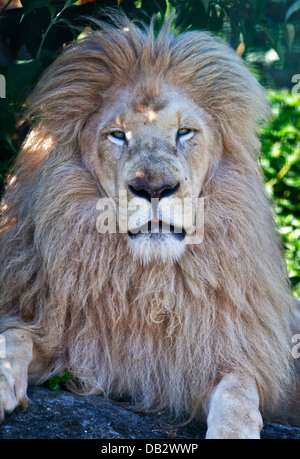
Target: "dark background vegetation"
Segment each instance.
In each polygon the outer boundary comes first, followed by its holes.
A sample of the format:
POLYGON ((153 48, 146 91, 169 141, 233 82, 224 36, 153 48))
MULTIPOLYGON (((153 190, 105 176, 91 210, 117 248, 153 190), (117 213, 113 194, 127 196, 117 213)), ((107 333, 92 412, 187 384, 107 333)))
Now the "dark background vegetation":
POLYGON ((0 73, 6 77, 6 97, 0 98, 0 194, 4 188, 6 175, 18 151, 26 133, 18 124, 26 98, 47 66, 52 62, 63 47, 80 36, 79 26, 84 31, 86 27, 90 27, 89 20, 83 18, 89 16, 101 18, 101 8, 111 6, 123 9, 130 17, 149 22, 152 15, 156 16, 157 28, 171 11, 175 12, 173 27, 175 34, 192 29, 206 29, 225 39, 247 63, 253 73, 265 87, 272 106, 273 117, 262 129, 262 139, 263 153, 260 159, 266 178, 266 188, 274 203, 275 218, 283 242, 289 275, 295 297, 300 295, 300 268, 299 264, 300 236, 299 188, 300 182, 300 90, 300 59, 300 0, 138 0, 78 0, 0 0, 0 73))

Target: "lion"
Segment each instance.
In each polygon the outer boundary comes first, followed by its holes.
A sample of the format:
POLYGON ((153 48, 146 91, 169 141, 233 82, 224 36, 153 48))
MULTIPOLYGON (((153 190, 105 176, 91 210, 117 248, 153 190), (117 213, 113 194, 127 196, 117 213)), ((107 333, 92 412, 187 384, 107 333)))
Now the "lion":
POLYGON ((113 23, 97 21, 97 29, 67 47, 42 76, 29 99, 27 115, 31 128, 8 179, 2 205, 0 249, 1 263, 0 333, 5 343, 5 355, 0 360, 0 413, 2 418, 18 406, 28 406, 27 385, 44 382, 55 374, 63 374, 68 370, 72 376, 66 388, 80 394, 97 394, 113 399, 128 399, 133 409, 170 412, 178 419, 202 418, 207 424, 206 438, 259 438, 264 419, 276 419, 299 426, 297 361, 292 355, 292 337, 300 328, 287 277, 281 245, 274 224, 270 201, 266 194, 258 158, 260 153, 259 128, 269 115, 269 106, 263 89, 229 45, 208 32, 192 31, 174 36, 167 20, 155 38, 154 25, 139 27, 121 14, 114 16, 113 23), (115 215, 116 231, 106 222, 115 215), (190 207, 179 206, 180 202, 192 202, 190 207), (128 207, 120 206, 126 196, 128 207))

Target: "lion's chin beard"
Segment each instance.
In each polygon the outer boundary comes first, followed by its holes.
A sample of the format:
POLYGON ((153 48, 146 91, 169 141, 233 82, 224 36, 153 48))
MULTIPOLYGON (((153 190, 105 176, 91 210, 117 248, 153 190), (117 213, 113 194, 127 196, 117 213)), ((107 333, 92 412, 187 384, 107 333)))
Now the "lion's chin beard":
POLYGON ((146 265, 152 262, 167 263, 175 263, 182 255, 185 249, 185 230, 183 229, 178 233, 175 228, 171 226, 168 232, 163 232, 160 227, 155 231, 146 231, 146 230, 133 233, 128 230, 128 243, 131 254, 134 260, 137 260, 144 265, 146 265))

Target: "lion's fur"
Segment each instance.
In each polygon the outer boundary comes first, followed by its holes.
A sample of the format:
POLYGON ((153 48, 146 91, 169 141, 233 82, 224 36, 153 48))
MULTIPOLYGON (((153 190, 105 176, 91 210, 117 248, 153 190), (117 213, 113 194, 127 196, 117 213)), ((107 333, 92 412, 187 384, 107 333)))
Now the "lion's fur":
POLYGON ((189 32, 173 38, 166 23, 155 41, 152 26, 145 32, 122 17, 118 17, 116 26, 99 23, 101 29, 66 49, 41 79, 30 100, 29 113, 35 120, 35 125, 28 137, 14 167, 2 204, 0 256, 1 266, 0 332, 10 326, 20 326, 33 330, 47 366, 41 379, 68 369, 76 376, 69 386, 74 390, 132 397, 135 402, 147 409, 169 407, 177 413, 200 414, 203 402, 222 375, 236 368, 254 377, 257 382, 263 411, 277 401, 291 381, 289 318, 291 302, 280 245, 276 234, 257 159, 259 144, 257 137, 259 122, 267 116, 268 106, 263 91, 237 56, 223 43, 206 32, 189 32), (202 195, 205 199, 205 241, 186 250, 179 262, 165 266, 152 264, 142 268, 130 255, 123 237, 117 234, 101 235, 96 231, 96 204, 103 191, 81 157, 81 134, 88 118, 113 96, 116 86, 139 85, 143 93, 149 97, 159 91, 162 79, 186 93, 210 114, 222 138, 223 150, 206 180, 202 195))

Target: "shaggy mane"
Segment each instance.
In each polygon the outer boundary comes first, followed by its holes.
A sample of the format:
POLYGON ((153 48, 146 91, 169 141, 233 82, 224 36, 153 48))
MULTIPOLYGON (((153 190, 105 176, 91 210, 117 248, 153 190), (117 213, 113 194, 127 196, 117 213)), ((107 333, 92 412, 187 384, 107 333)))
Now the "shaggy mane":
POLYGON ((43 75, 29 101, 28 116, 34 123, 11 174, 3 201, 0 231, 0 251, 1 265, 0 332, 9 327, 21 327, 32 330, 47 366, 41 380, 68 370, 74 375, 68 387, 79 392, 131 397, 136 405, 145 409, 170 409, 174 412, 200 416, 204 399, 224 374, 237 368, 254 377, 259 390, 263 413, 276 403, 291 380, 289 320, 291 302, 282 254, 256 158, 260 148, 257 134, 260 122, 268 115, 268 105, 263 91, 239 58, 220 40, 205 32, 189 32, 173 37, 168 21, 155 39, 152 25, 143 31, 123 16, 117 16, 114 26, 98 22, 99 30, 68 47, 43 75), (201 196, 205 198, 205 229, 203 243, 188 247, 179 262, 167 265, 150 264, 144 267, 131 259, 123 234, 99 234, 96 229, 96 203, 103 194, 101 186, 84 164, 81 134, 88 119, 115 98, 116 88, 140 86, 144 96, 156 94, 162 81, 188 95, 212 116, 222 137, 223 154, 206 181, 201 196))

